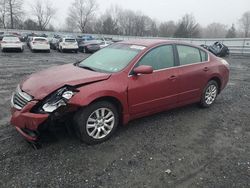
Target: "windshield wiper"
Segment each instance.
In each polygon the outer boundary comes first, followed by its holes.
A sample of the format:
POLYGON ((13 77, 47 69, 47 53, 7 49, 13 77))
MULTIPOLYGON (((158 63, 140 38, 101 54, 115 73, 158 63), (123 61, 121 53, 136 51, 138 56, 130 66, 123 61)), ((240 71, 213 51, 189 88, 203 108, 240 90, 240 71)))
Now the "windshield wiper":
POLYGON ((96 72, 96 70, 90 67, 86 66, 80 66, 78 67, 82 68, 92 71, 96 72))

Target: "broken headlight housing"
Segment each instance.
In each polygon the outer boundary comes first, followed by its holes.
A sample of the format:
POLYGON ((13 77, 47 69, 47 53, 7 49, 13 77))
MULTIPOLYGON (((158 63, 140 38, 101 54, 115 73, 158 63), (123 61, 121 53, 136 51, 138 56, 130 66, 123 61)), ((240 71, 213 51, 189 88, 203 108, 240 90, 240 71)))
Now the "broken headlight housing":
POLYGON ((71 87, 66 86, 64 87, 59 89, 44 99, 43 101, 39 102, 33 111, 37 112, 38 113, 51 113, 55 111, 59 108, 63 106, 66 106, 68 102, 74 95, 77 91, 76 89, 71 87))

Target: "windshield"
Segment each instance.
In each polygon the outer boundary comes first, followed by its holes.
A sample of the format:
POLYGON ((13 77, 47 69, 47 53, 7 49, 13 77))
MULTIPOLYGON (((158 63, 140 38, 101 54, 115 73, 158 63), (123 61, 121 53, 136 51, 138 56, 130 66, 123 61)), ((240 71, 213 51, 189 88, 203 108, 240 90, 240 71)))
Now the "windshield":
POLYGON ((89 68, 96 71, 105 72, 118 72, 125 68, 129 63, 139 52, 145 48, 144 46, 140 46, 124 44, 113 44, 97 52, 86 59, 79 63, 79 66, 85 68, 83 67, 89 68))

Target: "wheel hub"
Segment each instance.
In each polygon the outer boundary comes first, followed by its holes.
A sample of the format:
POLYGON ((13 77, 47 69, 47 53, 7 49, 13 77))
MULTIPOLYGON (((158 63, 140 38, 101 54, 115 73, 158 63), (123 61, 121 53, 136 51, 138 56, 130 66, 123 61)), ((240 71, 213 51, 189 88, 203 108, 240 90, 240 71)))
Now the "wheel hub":
POLYGON ((112 130, 114 126, 115 122, 115 118, 114 114, 110 109, 106 108, 100 108, 96 110, 89 116, 89 117, 87 121, 86 129, 89 136, 93 137, 95 139, 101 139, 107 136, 112 130))

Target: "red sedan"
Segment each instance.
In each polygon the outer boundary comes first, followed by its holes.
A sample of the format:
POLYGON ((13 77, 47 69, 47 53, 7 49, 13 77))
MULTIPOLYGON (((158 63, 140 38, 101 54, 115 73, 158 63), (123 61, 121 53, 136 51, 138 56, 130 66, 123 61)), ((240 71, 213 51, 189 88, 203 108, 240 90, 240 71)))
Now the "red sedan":
POLYGON ((94 144, 102 142, 110 137, 116 129, 119 123, 126 124, 131 120, 156 113, 162 111, 193 103, 198 103, 203 107, 209 107, 214 103, 217 96, 225 87, 229 79, 229 64, 224 60, 216 57, 207 51, 199 47, 184 43, 164 40, 138 40, 134 41, 126 41, 113 44, 97 52, 81 62, 54 67, 34 74, 30 76, 18 86, 11 100, 12 108, 12 114, 11 123, 28 141, 38 141, 41 130, 49 128, 55 122, 64 122, 67 120, 69 126, 74 126, 80 139, 89 144, 94 144))

